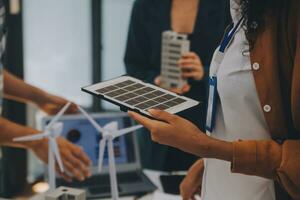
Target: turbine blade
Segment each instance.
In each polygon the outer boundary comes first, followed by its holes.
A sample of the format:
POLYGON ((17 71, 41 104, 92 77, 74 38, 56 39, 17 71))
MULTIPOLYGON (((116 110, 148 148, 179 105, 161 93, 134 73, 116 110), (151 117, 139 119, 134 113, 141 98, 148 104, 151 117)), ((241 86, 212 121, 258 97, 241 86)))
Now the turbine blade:
POLYGON ((53 153, 57 162, 61 172, 64 172, 64 169, 60 153, 59 152, 58 146, 56 142, 56 139, 52 137, 49 138, 50 142, 51 150, 53 153))
POLYGON ((84 109, 79 106, 78 107, 79 111, 85 116, 94 127, 98 132, 103 133, 104 131, 102 127, 91 117, 92 116, 88 114, 84 109))
POLYGON ((103 167, 103 163, 105 150, 106 144, 107 139, 106 138, 102 138, 104 139, 100 140, 99 147, 99 156, 98 160, 99 158, 98 163, 98 172, 101 172, 103 167))
POLYGON ((53 118, 50 122, 46 127, 45 129, 47 130, 48 129, 53 126, 66 111, 70 106, 71 104, 71 102, 68 102, 53 118))
POLYGON ((130 133, 141 128, 143 128, 143 126, 141 125, 137 125, 132 127, 127 128, 112 132, 112 134, 111 134, 113 138, 119 137, 126 134, 130 133))
POLYGON ((13 139, 14 142, 31 141, 38 140, 45 138, 49 136, 49 133, 47 132, 38 134, 30 135, 19 137, 13 139))

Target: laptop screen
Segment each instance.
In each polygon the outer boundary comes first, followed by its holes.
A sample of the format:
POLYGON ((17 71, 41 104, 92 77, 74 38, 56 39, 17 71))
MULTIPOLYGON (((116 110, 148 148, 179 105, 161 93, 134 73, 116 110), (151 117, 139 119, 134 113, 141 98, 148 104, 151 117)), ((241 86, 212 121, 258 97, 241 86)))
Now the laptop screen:
MULTIPOLYGON (((62 136, 71 142, 83 148, 85 152, 89 157, 92 162, 94 167, 98 166, 99 150, 99 142, 101 138, 99 133, 96 130, 86 118, 82 116, 73 117, 63 116, 60 121, 64 123, 64 126, 62 136)), ((133 140, 133 134, 129 134, 119 137, 114 140, 114 146, 115 160, 117 165, 127 164, 136 162, 133 140)), ((114 121, 118 122, 118 128, 120 129, 132 126, 132 122, 128 116, 124 115, 95 115, 94 118, 102 127, 108 123, 114 121)), ((108 153, 106 148, 104 155, 104 166, 108 166, 108 153)), ((49 123, 49 118, 46 122, 46 124, 49 123)))

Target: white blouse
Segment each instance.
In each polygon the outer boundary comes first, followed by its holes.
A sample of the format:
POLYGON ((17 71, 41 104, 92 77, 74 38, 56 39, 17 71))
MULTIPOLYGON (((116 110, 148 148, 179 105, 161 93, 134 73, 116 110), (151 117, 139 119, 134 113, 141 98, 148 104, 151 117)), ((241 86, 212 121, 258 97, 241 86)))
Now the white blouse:
MULTIPOLYGON (((217 88, 219 96, 219 101, 217 105, 217 111, 215 127, 211 134, 212 137, 227 141, 235 141, 240 139, 245 140, 257 140, 270 139, 270 135, 268 129, 259 100, 251 67, 254 70, 259 70, 259 63, 255 63, 252 67, 251 65, 249 53, 249 46, 245 34, 244 28, 242 26, 237 32, 226 53, 217 73, 218 84, 217 88)), ((231 173, 231 167, 229 162, 213 159, 205 159, 205 169, 202 187, 202 200, 275 200, 274 182, 271 180, 258 177, 231 173)), ((241 17, 236 1, 232 0, 231 5, 232 18, 236 24, 241 17)), ((211 66, 211 73, 217 67, 213 59, 211 66)))

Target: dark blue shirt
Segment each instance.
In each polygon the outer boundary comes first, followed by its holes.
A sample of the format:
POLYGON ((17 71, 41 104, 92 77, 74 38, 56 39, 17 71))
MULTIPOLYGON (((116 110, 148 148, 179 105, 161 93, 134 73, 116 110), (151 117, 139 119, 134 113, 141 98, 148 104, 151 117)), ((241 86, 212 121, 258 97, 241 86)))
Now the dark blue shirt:
MULTIPOLYGON (((134 4, 132 12, 131 20, 128 37, 127 47, 124 60, 125 62, 127 74, 142 80, 153 83, 154 79, 160 74, 161 62, 161 43, 162 31, 171 30, 171 12, 172 0, 137 0, 134 4)), ((198 12, 193 33, 188 36, 191 42, 191 51, 197 53, 201 60, 205 68, 206 76, 209 76, 209 67, 214 51, 221 40, 225 29, 230 22, 229 0, 200 0, 198 12)), ((205 119, 206 117, 207 86, 206 81, 195 81, 189 80, 192 87, 190 92, 185 95, 196 100, 203 102, 201 106, 180 114, 184 117, 195 123, 200 128, 204 130, 205 119)))
MULTIPOLYGON (((171 30, 171 12, 172 0, 136 0, 133 7, 128 36, 127 46, 124 60, 125 62, 127 74, 147 82, 153 83, 154 79, 160 74, 161 60, 161 47, 162 31, 171 30)), ((222 38, 225 29, 231 20, 229 6, 229 0, 200 0, 198 12, 193 33, 188 36, 191 42, 191 50, 199 55, 205 68, 206 76, 208 75, 209 66, 214 52, 222 38)), ((187 154, 183 152, 167 146, 160 145, 151 141, 150 134, 138 134, 140 146, 142 165, 147 168, 166 171, 186 170, 199 158, 187 154)), ((202 102, 199 106, 180 113, 181 116, 191 121, 204 131, 206 117, 207 85, 205 81, 195 81, 189 80, 192 87, 190 92, 185 95, 202 102)))

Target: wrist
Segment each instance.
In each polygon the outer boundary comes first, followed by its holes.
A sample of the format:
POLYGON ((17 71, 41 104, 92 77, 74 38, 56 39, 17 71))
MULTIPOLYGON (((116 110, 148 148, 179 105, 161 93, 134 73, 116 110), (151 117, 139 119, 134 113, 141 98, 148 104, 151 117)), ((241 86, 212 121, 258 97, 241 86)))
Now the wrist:
POLYGON ((201 133, 196 136, 198 137, 193 140, 197 143, 196 144, 195 146, 197 150, 196 151, 198 156, 204 158, 208 158, 209 153, 210 154, 212 143, 212 138, 208 137, 205 133, 201 133))
POLYGON ((24 144, 26 148, 35 152, 37 149, 41 149, 44 146, 48 144, 48 139, 46 138, 44 138, 39 140, 33 141, 32 141, 24 143, 24 144))
MULTIPOLYGON (((31 141, 27 141, 20 143, 23 147, 28 149, 33 150, 39 148, 42 144, 47 143, 47 139, 45 138, 43 138, 43 139, 31 141)), ((30 129, 26 135, 33 135, 40 134, 40 131, 34 129, 30 129)))
POLYGON ((222 141, 205 135, 201 140, 198 140, 198 155, 204 158, 212 158, 227 161, 231 162, 233 157, 233 146, 232 142, 222 141))

